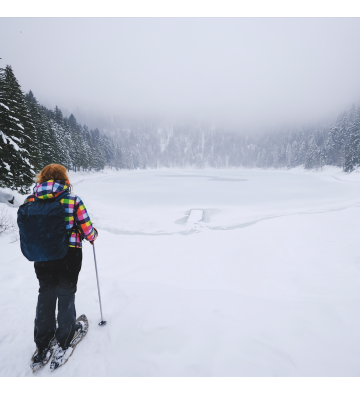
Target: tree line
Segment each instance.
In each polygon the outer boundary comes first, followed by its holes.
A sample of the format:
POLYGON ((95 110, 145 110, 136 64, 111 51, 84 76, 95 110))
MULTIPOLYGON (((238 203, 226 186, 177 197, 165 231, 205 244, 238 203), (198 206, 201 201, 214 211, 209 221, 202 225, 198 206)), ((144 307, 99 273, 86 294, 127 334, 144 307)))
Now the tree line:
POLYGON ((195 120, 173 124, 158 120, 139 120, 115 125, 100 132, 98 128, 92 129, 78 123, 73 114, 66 118, 59 108, 49 109, 39 103, 31 90, 24 95, 10 65, 0 70, 0 186, 16 189, 21 193, 27 193, 34 180, 34 175, 49 163, 60 163, 70 170, 101 170, 108 166, 118 169, 141 169, 163 167, 184 167, 189 166, 197 168, 211 167, 218 168, 245 167, 274 168, 290 168, 302 165, 307 169, 318 169, 325 165, 333 165, 341 167, 345 172, 350 172, 360 165, 360 107, 353 105, 350 110, 340 114, 333 124, 274 130, 266 133, 243 133, 229 132, 195 120))

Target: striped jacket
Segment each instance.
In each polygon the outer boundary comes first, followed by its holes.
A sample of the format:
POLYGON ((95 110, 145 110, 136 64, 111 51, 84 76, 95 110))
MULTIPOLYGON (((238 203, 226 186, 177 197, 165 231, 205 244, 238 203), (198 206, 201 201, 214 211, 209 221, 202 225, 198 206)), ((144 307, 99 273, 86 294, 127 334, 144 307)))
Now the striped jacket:
MULTIPOLYGON (((71 193, 63 199, 60 199, 60 203, 64 205, 66 213, 65 219, 66 223, 66 229, 73 229, 69 239, 69 247, 82 248, 82 239, 86 238, 89 241, 93 241, 97 235, 96 230, 93 228, 92 223, 87 212, 84 204, 80 198, 71 193)), ((66 181, 54 180, 48 180, 47 182, 41 183, 36 183, 36 184, 33 190, 33 194, 26 198, 24 204, 40 199, 45 200, 55 198, 70 188, 70 184, 66 181)))

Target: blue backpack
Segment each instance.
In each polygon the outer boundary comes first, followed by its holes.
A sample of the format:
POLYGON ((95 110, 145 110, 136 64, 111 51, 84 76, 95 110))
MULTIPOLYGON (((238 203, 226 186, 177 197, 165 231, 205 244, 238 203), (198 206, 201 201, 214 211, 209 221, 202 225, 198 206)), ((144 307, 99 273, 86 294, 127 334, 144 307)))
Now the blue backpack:
POLYGON ((65 208, 59 201, 70 194, 68 191, 62 193, 54 199, 42 200, 39 199, 20 206, 17 216, 17 222, 19 227, 21 250, 24 256, 30 261, 46 261, 64 258, 68 250, 69 238, 72 230, 67 231, 66 226, 65 217, 66 213, 65 208))

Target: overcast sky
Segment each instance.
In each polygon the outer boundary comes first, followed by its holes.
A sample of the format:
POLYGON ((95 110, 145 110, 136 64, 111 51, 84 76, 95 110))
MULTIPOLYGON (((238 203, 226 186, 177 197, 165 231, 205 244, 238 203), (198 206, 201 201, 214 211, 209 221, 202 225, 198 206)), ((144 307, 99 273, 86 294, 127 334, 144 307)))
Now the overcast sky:
POLYGON ((339 112, 360 101, 360 18, 305 19, 297 18, 184 18, 0 18, 0 68, 10 63, 24 91, 32 90, 40 102, 51 107, 56 105, 75 114, 77 108, 101 115, 125 113, 190 114, 218 117, 238 122, 243 125, 271 125, 278 122, 320 120, 327 116, 336 117, 339 112))

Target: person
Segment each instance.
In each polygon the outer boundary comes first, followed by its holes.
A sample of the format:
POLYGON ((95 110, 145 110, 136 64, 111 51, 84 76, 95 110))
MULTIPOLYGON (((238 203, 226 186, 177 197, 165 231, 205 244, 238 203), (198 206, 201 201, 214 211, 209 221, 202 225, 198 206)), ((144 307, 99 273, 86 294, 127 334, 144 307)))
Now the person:
POLYGON ((82 240, 86 239, 92 244, 98 236, 98 232, 93 226, 83 202, 80 198, 71 192, 72 188, 65 167, 58 164, 50 164, 42 169, 36 178, 36 184, 31 195, 26 198, 24 204, 40 199, 44 200, 58 198, 61 194, 66 192, 66 196, 58 201, 65 207, 65 216, 66 228, 70 234, 67 252, 64 258, 60 259, 34 262, 35 273, 39 282, 39 292, 34 325, 34 339, 37 349, 33 357, 34 363, 39 363, 44 360, 55 336, 57 343, 57 352, 64 355, 77 329, 75 303, 75 296, 79 274, 82 264, 82 240), (55 312, 56 308, 56 300, 58 304, 58 327, 56 328, 55 312))

